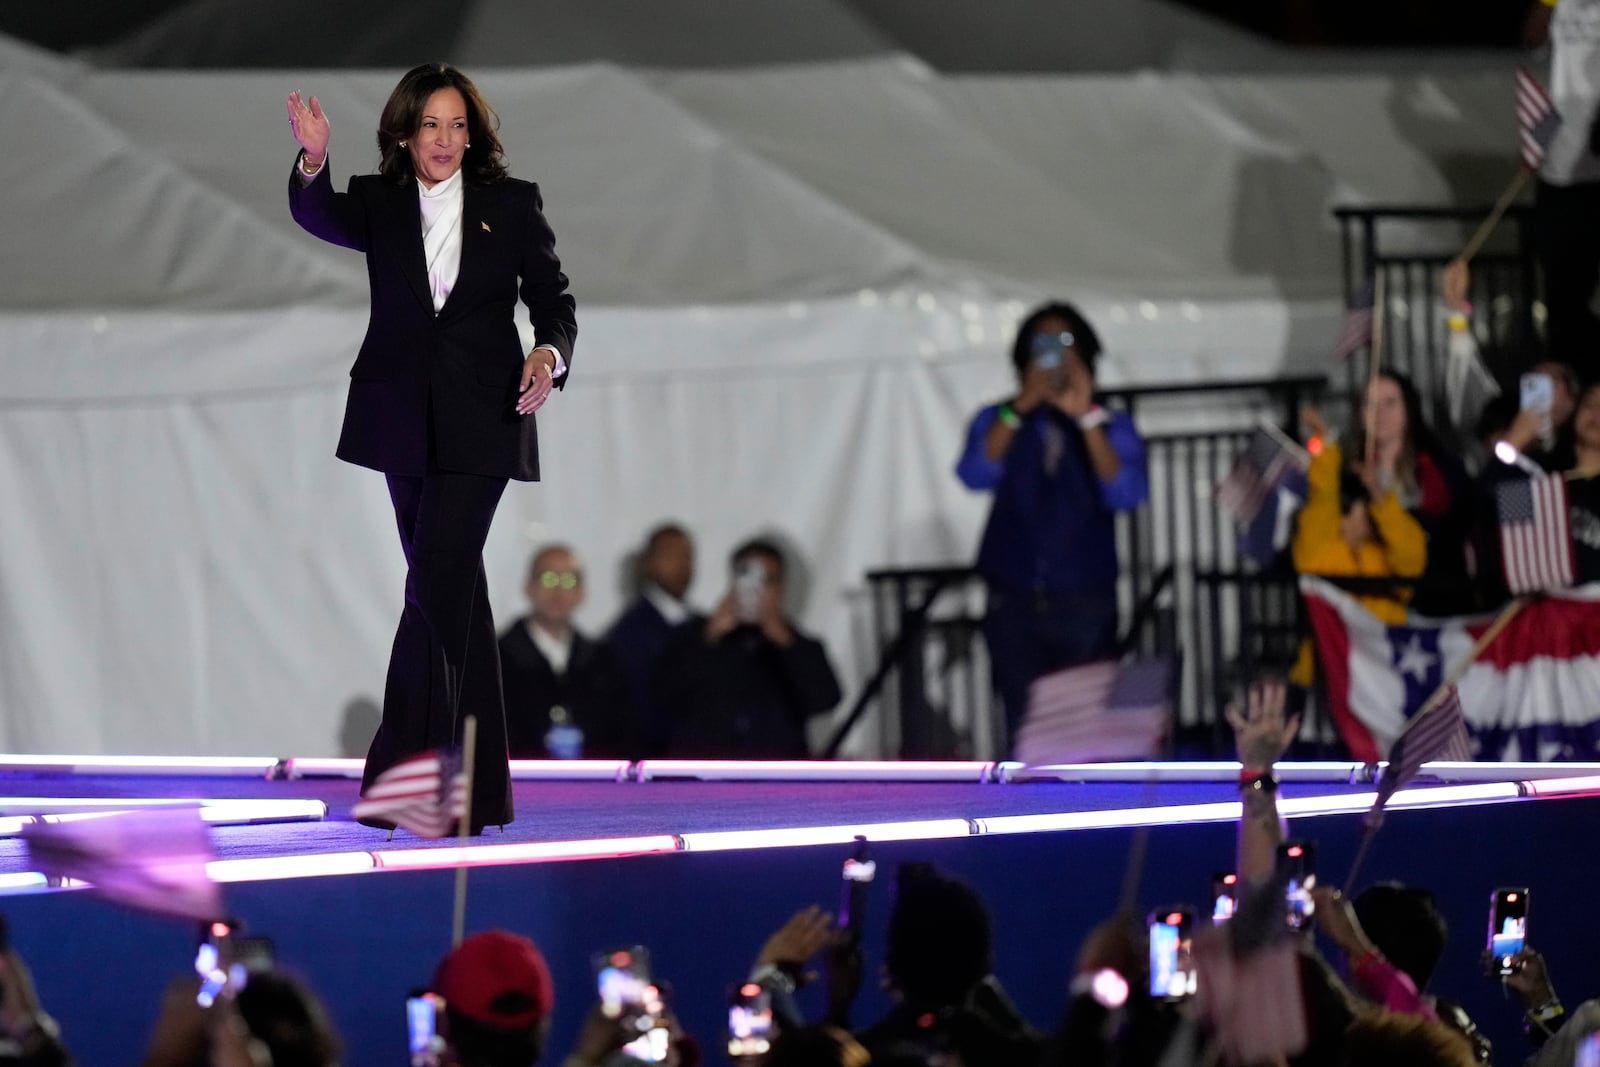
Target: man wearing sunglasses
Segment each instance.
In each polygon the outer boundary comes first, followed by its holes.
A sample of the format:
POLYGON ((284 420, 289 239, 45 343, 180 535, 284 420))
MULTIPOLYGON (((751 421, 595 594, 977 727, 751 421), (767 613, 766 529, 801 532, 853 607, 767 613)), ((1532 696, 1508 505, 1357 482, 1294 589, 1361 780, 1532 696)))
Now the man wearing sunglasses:
POLYGON ((531 610, 501 634, 499 645, 511 758, 629 758, 637 755, 629 696, 617 659, 607 643, 584 636, 572 622, 584 598, 584 578, 577 555, 565 545, 548 545, 534 553, 525 590, 531 610))

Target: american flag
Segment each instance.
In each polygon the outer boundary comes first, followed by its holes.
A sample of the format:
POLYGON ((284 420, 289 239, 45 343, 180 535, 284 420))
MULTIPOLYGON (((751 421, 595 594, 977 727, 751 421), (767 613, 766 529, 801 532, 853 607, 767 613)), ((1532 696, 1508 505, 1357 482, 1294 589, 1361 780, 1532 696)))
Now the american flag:
POLYGON ((1043 676, 1032 684, 1026 719, 1018 730, 1014 757, 1030 765, 1152 758, 1158 751, 1167 729, 1175 664, 1168 658, 1157 658, 1124 664, 1108 661, 1068 668, 1043 676))
POLYGON ((1193 951, 1198 973, 1196 1009, 1209 1025, 1223 1060, 1231 1064, 1280 1062, 1280 1057, 1293 1056, 1306 1049, 1310 1036, 1303 992, 1300 956, 1295 940, 1283 935, 1281 903, 1277 909, 1279 934, 1265 944, 1245 949, 1229 927, 1205 929, 1196 934, 1193 951))
POLYGON ((1415 778, 1424 764, 1436 760, 1466 761, 1471 759, 1471 750, 1458 690, 1450 684, 1442 701, 1421 717, 1412 721, 1391 750, 1388 763, 1379 780, 1374 813, 1381 811, 1396 791, 1415 778))
POLYGON ((467 786, 459 752, 447 750, 428 752, 405 760, 379 774, 352 809, 353 818, 387 820, 422 837, 437 838, 445 836, 456 822, 467 816, 467 786))
POLYGON ((1508 479, 1497 484, 1496 493, 1501 551, 1508 588, 1514 594, 1566 588, 1575 583, 1574 556, 1566 482, 1562 474, 1540 474, 1525 478, 1508 479))
POLYGON ((1375 285, 1369 281, 1355 293, 1347 309, 1333 352, 1335 360, 1346 360, 1356 352, 1372 344, 1375 319, 1375 285))
POLYGON ((216 857, 209 827, 195 805, 113 813, 66 822, 45 822, 42 818, 22 828, 32 866, 51 879, 75 879, 89 883, 100 896, 144 910, 188 919, 211 920, 225 915, 220 890, 209 874, 208 863, 216 857))
POLYGON ((1516 108, 1523 164, 1529 171, 1538 171, 1548 148, 1561 124, 1562 119, 1545 89, 1525 67, 1518 67, 1516 74, 1516 108))
POLYGON ((1265 429, 1257 428, 1245 448, 1236 458, 1227 476, 1216 486, 1216 499, 1240 527, 1249 527, 1255 520, 1264 504, 1291 470, 1304 470, 1305 464, 1302 457, 1265 429))

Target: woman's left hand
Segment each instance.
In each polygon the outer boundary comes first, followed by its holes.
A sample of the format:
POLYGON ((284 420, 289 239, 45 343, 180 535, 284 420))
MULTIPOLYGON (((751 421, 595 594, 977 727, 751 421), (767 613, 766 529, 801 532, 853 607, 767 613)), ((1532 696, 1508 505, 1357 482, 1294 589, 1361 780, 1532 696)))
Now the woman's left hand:
POLYGON ((537 411, 549 397, 553 388, 552 372, 555 366, 555 357, 552 351, 546 348, 535 348, 525 360, 519 384, 519 395, 515 411, 520 415, 526 415, 537 411))

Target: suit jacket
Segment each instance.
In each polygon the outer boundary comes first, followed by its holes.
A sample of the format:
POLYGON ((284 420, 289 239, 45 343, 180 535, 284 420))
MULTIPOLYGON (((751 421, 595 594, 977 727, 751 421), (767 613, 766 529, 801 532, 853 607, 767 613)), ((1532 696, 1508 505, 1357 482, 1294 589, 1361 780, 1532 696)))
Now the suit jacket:
POLYGON ((705 641, 704 620, 692 620, 677 626, 661 659, 657 674, 658 698, 671 726, 668 754, 675 757, 758 759, 791 759, 807 757, 806 723, 810 717, 830 711, 841 700, 841 691, 822 643, 797 631, 790 647, 780 648, 753 626, 741 625, 713 644, 705 641))
POLYGON ((582 751, 584 758, 632 759, 641 755, 629 694, 612 651, 605 642, 592 640, 575 631, 566 672, 558 676, 527 631, 527 617, 522 617, 505 630, 499 640, 509 751, 512 758, 527 759, 547 758, 544 739, 551 726, 551 710, 558 705, 566 709, 570 720, 584 732, 582 751))
MULTIPOLYGON (((638 754, 644 756, 664 755, 671 727, 656 698, 655 679, 659 663, 675 628, 646 596, 640 595, 614 622, 606 638, 615 654, 633 694, 633 705, 645 738, 645 749, 638 754)), ((687 620, 704 620, 692 611, 687 620)))
POLYGON ((462 251, 458 279, 442 309, 435 314, 426 272, 417 186, 412 178, 398 183, 378 175, 352 176, 346 193, 334 192, 327 162, 306 184, 295 169, 289 180, 289 206, 295 221, 316 237, 366 254, 372 309, 367 332, 350 373, 352 379, 337 455, 346 461, 393 474, 419 476, 433 468, 517 480, 537 480, 539 471, 535 419, 514 412, 525 351, 514 322, 518 292, 530 311, 538 342, 558 348, 570 369, 576 329, 574 299, 569 295, 537 186, 514 178, 487 185, 464 184, 462 251))

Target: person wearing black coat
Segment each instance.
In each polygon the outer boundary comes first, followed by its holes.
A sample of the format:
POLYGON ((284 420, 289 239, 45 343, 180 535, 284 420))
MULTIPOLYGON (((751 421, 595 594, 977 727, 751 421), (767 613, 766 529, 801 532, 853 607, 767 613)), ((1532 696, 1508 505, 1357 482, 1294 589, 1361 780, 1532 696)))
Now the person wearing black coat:
POLYGON ((368 753, 362 792, 385 770, 410 756, 460 743, 467 717, 477 718, 476 772, 470 813, 473 828, 511 821, 512 807, 498 658, 482 563, 482 547, 507 480, 537 480, 539 468, 534 412, 565 379, 576 332, 575 310, 536 185, 508 177, 492 111, 469 79, 453 67, 425 64, 405 74, 391 95, 378 122, 379 173, 352 177, 344 193, 333 190, 328 155, 330 124, 317 99, 289 94, 289 123, 302 149, 287 183, 290 212, 301 227, 322 240, 364 253, 370 287, 371 317, 355 363, 337 453, 340 459, 385 473, 408 569, 403 612, 394 640, 385 683, 382 720, 368 753), (518 296, 528 309, 538 344, 527 351, 514 319, 518 296))
POLYGON ((663 654, 657 676, 657 698, 669 725, 668 754, 675 757, 747 759, 796 759, 808 756, 807 721, 834 708, 843 695, 822 643, 800 632, 784 615, 785 567, 782 551, 768 541, 754 540, 740 547, 733 555, 734 586, 708 619, 687 621, 675 630, 663 654))
POLYGON ((576 628, 572 619, 584 600, 584 577, 575 554, 564 545, 551 545, 538 550, 532 558, 525 592, 532 610, 505 629, 499 641, 510 757, 514 759, 573 758, 633 759, 642 755, 629 693, 617 659, 608 642, 589 638, 576 628))

